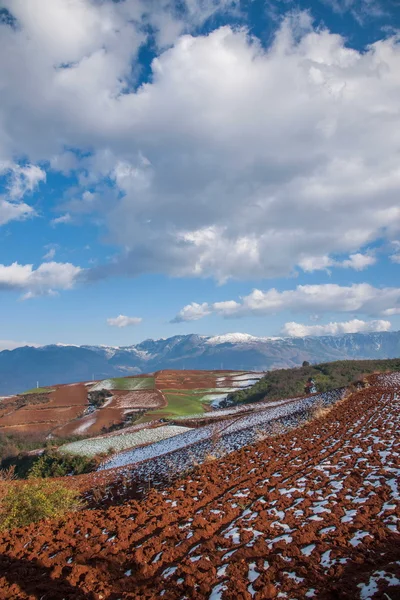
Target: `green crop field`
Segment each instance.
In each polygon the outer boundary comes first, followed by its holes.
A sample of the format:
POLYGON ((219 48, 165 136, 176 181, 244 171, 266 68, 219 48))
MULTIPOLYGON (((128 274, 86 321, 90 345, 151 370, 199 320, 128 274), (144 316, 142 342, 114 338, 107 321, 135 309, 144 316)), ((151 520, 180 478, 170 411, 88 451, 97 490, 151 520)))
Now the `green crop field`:
POLYGON ((53 392, 56 390, 49 388, 40 387, 38 388, 34 388, 21 393, 21 394, 18 395, 22 395, 37 394, 44 393, 48 393, 53 392))
POLYGON ((207 404, 206 396, 198 393, 198 390, 179 390, 180 393, 175 393, 163 392, 168 404, 164 407, 149 411, 146 414, 142 419, 136 422, 154 420, 152 419, 169 418, 187 416, 204 412, 204 404, 207 404))
POLYGON ((155 389, 155 382, 154 377, 145 377, 135 378, 123 377, 121 378, 106 379, 96 383, 91 386, 89 392, 98 391, 103 389, 110 390, 132 391, 149 390, 155 389))
POLYGON ((153 377, 147 377, 143 378, 117 378, 111 379, 112 385, 111 389, 120 390, 128 390, 132 391, 137 390, 147 390, 154 389, 155 385, 155 381, 153 377))

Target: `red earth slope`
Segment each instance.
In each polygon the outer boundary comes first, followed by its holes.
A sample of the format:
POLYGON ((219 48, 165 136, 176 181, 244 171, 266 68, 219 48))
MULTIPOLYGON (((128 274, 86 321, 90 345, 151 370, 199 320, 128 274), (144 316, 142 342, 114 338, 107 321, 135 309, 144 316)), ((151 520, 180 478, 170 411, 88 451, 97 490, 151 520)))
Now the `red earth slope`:
POLYGON ((400 473, 400 378, 395 375, 378 379, 374 386, 354 394, 335 406, 330 413, 292 432, 248 446, 218 461, 210 461, 165 491, 152 491, 142 500, 103 510, 84 511, 71 516, 67 522, 48 521, 2 535, 0 539, 0 598, 38 598, 126 599, 261 600, 271 598, 301 599, 306 598, 333 599, 400 598, 400 538, 398 526, 400 515, 399 477, 400 473))

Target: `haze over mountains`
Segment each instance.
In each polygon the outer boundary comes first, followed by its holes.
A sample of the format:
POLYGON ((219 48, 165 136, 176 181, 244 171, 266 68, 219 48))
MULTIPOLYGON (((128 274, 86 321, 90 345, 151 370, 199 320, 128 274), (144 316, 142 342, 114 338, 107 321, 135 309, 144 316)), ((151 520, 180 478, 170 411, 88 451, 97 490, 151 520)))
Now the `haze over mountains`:
POLYGON ((148 339, 136 345, 122 347, 100 346, 76 346, 50 345, 37 348, 28 346, 0 352, 0 395, 14 394, 39 385, 51 385, 57 383, 67 383, 154 371, 167 368, 180 369, 208 369, 265 370, 298 366, 305 360, 315 363, 344 359, 364 359, 395 358, 400 356, 400 331, 336 336, 294 338, 263 338, 240 333, 210 337, 191 334, 156 340, 148 339))

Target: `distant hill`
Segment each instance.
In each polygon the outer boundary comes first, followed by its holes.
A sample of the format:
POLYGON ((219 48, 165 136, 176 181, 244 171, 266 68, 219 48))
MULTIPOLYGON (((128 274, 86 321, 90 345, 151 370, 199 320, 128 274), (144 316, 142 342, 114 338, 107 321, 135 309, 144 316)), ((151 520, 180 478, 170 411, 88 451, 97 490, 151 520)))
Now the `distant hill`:
POLYGON ((0 352, 0 395, 17 393, 36 386, 37 381, 42 385, 65 383, 155 371, 162 369, 220 369, 247 370, 270 370, 300 366, 303 361, 318 363, 352 359, 380 359, 400 357, 400 332, 380 332, 365 334, 349 334, 338 336, 291 338, 263 338, 240 333, 210 337, 191 334, 156 340, 146 340, 136 345, 124 347, 94 346, 71 346, 51 345, 38 348, 24 347, 0 352))

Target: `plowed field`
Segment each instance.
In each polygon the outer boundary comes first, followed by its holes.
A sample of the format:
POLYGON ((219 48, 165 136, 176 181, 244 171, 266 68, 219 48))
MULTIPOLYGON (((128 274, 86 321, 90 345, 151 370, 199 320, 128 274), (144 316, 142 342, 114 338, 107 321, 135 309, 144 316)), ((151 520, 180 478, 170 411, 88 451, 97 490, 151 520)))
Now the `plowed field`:
POLYGON ((204 371, 177 371, 170 370, 158 372, 153 376, 146 375, 109 379, 93 382, 62 385, 56 385, 51 388, 40 388, 12 397, 3 399, 0 405, 0 434, 18 433, 22 435, 28 434, 33 428, 39 438, 99 435, 116 427, 120 427, 129 423, 129 413, 147 412, 141 419, 141 423, 197 413, 201 414, 208 409, 211 402, 216 399, 223 399, 232 391, 250 385, 260 378, 262 374, 238 374, 234 372, 204 371), (94 393, 104 391, 110 392, 103 404, 91 405, 94 393))
POLYGON ((87 395, 87 390, 83 384, 61 385, 46 395, 41 393, 40 396, 47 396, 44 402, 36 403, 36 394, 29 394, 25 397, 32 403, 24 407, 19 407, 21 400, 21 396, 14 397, 9 402, 9 410, 0 416, 0 433, 28 433, 33 430, 36 433, 48 434, 58 427, 71 422, 82 415, 88 404, 87 395))
POLYGON ((400 473, 400 378, 396 375, 382 377, 371 387, 350 396, 335 405, 330 412, 299 428, 245 447, 219 460, 210 460, 164 491, 150 491, 144 499, 101 510, 84 511, 63 522, 48 521, 3 535, 0 539, 0 598, 46 598, 125 599, 262 600, 271 598, 304 599, 395 599, 400 597, 400 538, 398 526, 400 515, 399 477, 400 473))

